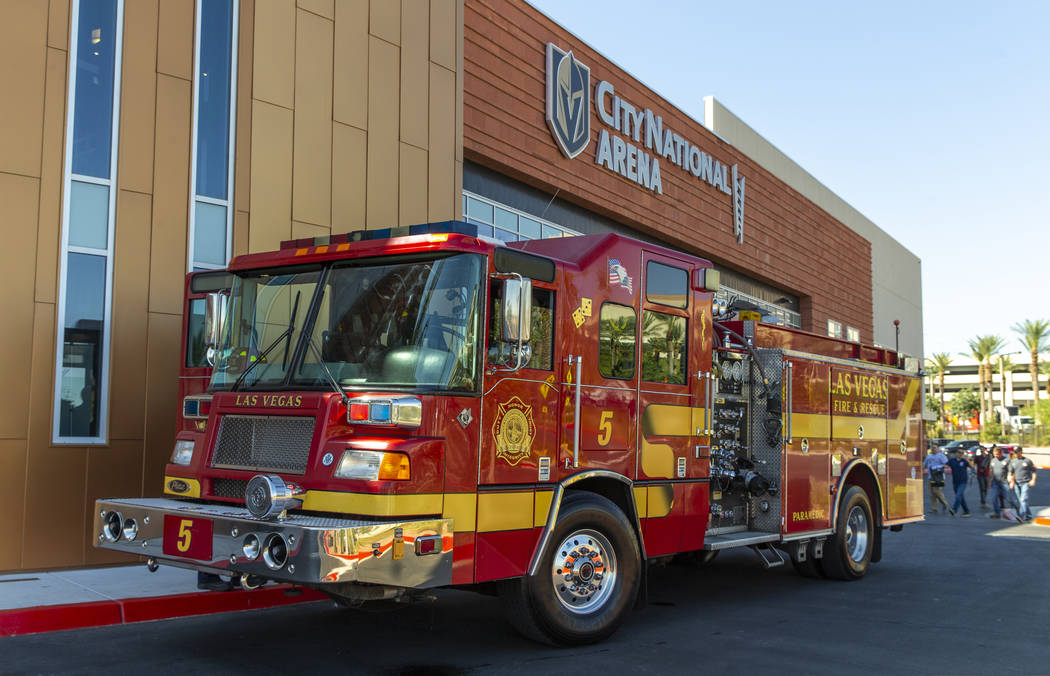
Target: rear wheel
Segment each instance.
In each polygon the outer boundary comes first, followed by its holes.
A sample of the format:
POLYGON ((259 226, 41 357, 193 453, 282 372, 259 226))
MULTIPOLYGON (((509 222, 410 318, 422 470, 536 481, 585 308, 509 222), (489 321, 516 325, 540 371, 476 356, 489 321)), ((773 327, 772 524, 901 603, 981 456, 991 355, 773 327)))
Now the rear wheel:
POLYGON ((869 566, 875 540, 875 525, 869 500, 864 490, 857 486, 851 486, 842 497, 836 521, 836 531, 825 548, 820 567, 828 577, 849 581, 859 579, 865 575, 869 566))
POLYGON ((568 496, 562 503, 557 523, 545 551, 541 555, 536 575, 508 581, 502 585, 501 591, 510 622, 524 635, 535 640, 560 645, 580 645, 601 641, 613 633, 623 621, 638 592, 641 570, 640 551, 633 529, 624 514, 614 503, 599 495, 586 493, 568 496))

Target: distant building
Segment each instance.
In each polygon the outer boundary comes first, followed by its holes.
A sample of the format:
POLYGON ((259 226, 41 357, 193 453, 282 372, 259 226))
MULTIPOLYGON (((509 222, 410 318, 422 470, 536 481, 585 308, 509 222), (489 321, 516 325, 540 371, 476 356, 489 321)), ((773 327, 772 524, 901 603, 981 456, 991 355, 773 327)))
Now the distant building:
MULTIPOLYGON (((997 361, 993 360, 992 389, 993 406, 1003 405, 1024 407, 1032 404, 1034 399, 1028 359, 1023 362, 1014 363, 1006 368, 1005 388, 999 373, 997 361), (1005 389, 1005 400, 1002 396, 1005 389)), ((969 389, 979 392, 977 362, 971 359, 956 357, 946 371, 944 381, 945 399, 947 403, 958 391, 969 389)), ((934 394, 939 398, 938 381, 938 375, 933 375, 934 394)), ((1040 376, 1040 389, 1045 393, 1045 376, 1040 376)), ((929 392, 929 381, 927 387, 929 392)))

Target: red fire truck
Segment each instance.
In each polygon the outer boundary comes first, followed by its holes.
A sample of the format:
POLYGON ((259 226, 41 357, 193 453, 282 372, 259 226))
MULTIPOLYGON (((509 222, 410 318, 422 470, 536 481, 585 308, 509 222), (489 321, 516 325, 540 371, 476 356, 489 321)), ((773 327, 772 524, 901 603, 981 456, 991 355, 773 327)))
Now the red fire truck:
POLYGON ((509 243, 480 235, 471 223, 449 222, 286 242, 279 251, 236 257, 227 270, 188 277, 179 430, 164 482, 165 498, 106 499, 96 502, 94 528, 99 547, 147 556, 151 568, 161 563, 228 575, 315 587, 344 602, 411 598, 422 590, 451 585, 501 593, 511 621, 527 635, 558 644, 584 644, 608 637, 643 597, 645 565, 677 556, 704 562, 726 548, 750 547, 767 567, 790 561, 802 575, 856 580, 881 558, 882 532, 922 518, 920 377, 893 352, 768 324, 713 301, 719 277, 707 260, 611 233, 509 243))

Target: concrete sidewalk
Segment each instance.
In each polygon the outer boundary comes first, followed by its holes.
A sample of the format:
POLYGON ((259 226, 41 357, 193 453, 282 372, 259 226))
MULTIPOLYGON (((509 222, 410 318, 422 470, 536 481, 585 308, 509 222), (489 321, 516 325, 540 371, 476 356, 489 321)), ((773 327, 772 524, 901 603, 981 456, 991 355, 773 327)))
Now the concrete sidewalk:
POLYGON ((156 573, 150 573, 143 564, 128 566, 0 575, 0 637, 5 636, 118 624, 223 612, 255 609, 327 599, 325 595, 310 589, 294 588, 288 585, 268 585, 254 591, 202 592, 196 589, 196 572, 162 565, 156 573))

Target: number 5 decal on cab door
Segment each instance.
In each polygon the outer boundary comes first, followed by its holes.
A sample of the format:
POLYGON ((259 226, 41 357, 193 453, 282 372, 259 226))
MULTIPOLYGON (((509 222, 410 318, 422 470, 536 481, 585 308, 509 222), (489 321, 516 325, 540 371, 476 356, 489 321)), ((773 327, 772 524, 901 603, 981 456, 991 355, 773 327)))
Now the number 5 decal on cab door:
POLYGON ((608 445, 612 436, 612 431, 613 411, 602 411, 601 414, 598 429, 598 445, 604 447, 608 445))

